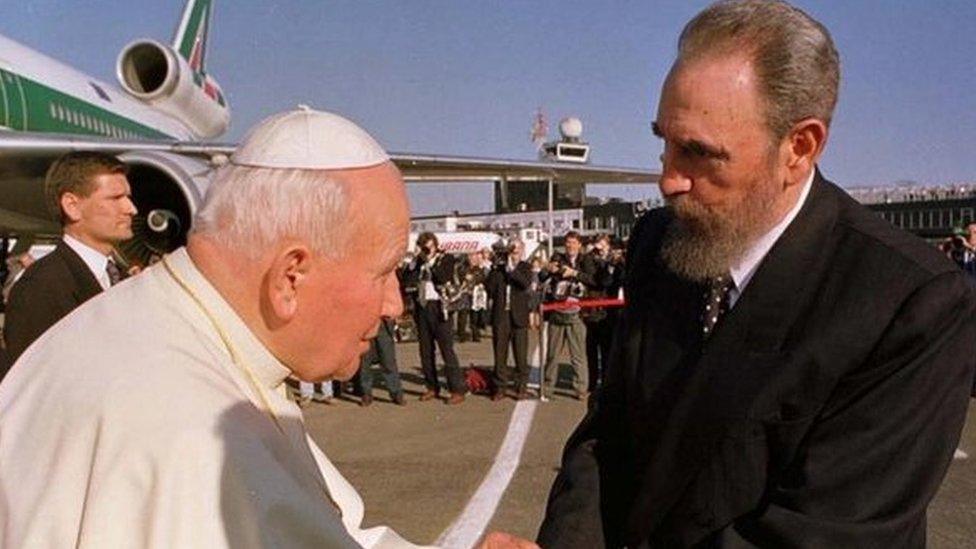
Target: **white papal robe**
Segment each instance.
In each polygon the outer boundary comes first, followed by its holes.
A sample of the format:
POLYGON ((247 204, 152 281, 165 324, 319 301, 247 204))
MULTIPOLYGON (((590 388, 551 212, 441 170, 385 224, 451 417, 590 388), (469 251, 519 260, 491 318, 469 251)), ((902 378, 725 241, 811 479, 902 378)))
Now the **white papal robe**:
POLYGON ((262 345, 181 249, 167 257, 168 264, 200 300, 198 304, 161 263, 91 300, 51 328, 24 353, 0 386, 0 541, 2 547, 163 548, 414 547, 386 527, 360 529, 364 511, 361 498, 306 433, 300 410, 286 398, 284 379, 291 373, 262 345), (231 358, 229 347, 237 351, 237 363, 231 358), (263 408, 266 400, 274 415, 263 408))

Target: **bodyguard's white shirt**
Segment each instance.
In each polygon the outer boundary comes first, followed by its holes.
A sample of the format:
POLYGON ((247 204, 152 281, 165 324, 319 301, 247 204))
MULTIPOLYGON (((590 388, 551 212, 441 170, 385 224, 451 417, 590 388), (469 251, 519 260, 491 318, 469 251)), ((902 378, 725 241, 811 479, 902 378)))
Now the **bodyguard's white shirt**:
POLYGON ((796 203, 783 219, 769 231, 753 243, 744 255, 739 264, 732 267, 730 271, 735 287, 729 292, 730 308, 734 306, 755 273, 759 265, 801 210, 809 194, 814 176, 816 170, 812 170, 804 184, 801 194, 796 203))
POLYGON ((112 286, 106 269, 109 258, 97 250, 67 234, 63 234, 63 241, 74 251, 78 254, 86 265, 91 271, 103 289, 107 289, 112 286))
POLYGON ((254 381, 233 361, 214 324, 160 263, 86 302, 39 338, 21 357, 0 385, 0 547, 156 548, 209 548, 414 547, 386 527, 360 529, 364 511, 362 499, 307 434, 299 408, 286 398, 283 380, 290 373, 260 342, 194 265, 183 248, 169 256, 168 263, 196 294, 220 326, 243 363, 250 367, 254 381), (265 411, 257 386, 264 393, 282 429, 265 411), (329 498, 342 510, 341 519, 329 498))

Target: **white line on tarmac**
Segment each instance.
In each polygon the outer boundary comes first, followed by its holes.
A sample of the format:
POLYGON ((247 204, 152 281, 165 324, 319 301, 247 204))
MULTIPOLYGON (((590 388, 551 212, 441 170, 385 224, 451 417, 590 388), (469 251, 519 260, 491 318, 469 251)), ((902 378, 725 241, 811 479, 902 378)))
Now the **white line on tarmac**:
POLYGON ((474 546, 482 536, 494 514, 506 489, 511 481, 519 464, 521 454, 528 436, 537 404, 537 400, 524 400, 517 403, 513 412, 506 435, 491 468, 461 514, 441 535, 435 544, 446 549, 468 549, 474 546))

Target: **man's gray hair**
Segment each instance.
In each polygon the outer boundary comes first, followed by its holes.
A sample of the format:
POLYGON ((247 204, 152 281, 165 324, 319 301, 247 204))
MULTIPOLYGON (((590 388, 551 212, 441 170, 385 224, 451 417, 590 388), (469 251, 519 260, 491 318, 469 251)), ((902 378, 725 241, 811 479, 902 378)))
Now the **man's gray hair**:
POLYGON ((347 214, 347 197, 342 184, 322 170, 256 168, 229 164, 218 171, 194 220, 191 234, 203 235, 255 259, 281 240, 292 238, 306 243, 314 253, 338 259, 347 248, 352 232, 347 214))
POLYGON ((765 109, 766 123, 775 140, 783 139, 795 122, 811 117, 821 120, 829 127, 838 94, 840 75, 839 56, 827 28, 799 9, 779 0, 733 0, 718 2, 703 10, 685 26, 679 39, 678 63, 719 55, 746 53, 752 59, 765 109))

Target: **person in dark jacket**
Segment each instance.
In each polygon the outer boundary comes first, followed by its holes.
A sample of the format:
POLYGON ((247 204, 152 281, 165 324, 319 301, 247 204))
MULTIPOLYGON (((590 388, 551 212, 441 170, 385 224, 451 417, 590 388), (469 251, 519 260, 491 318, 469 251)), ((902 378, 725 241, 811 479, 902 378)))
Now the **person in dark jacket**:
POLYGON ((568 347, 573 373, 573 388, 575 397, 579 400, 585 400, 588 395, 589 385, 585 349, 586 328, 580 317, 581 307, 577 304, 589 287, 596 285, 597 267, 592 258, 583 253, 580 234, 571 230, 564 238, 565 253, 553 255, 546 270, 542 272, 548 302, 555 302, 565 305, 561 310, 551 312, 547 315, 548 327, 547 356, 540 398, 544 402, 551 398, 558 378, 559 364, 558 357, 563 346, 568 347))
POLYGON ((445 372, 450 395, 445 402, 454 406, 463 402, 467 391, 454 348, 454 336, 448 312, 444 306, 442 297, 445 284, 454 283, 454 257, 441 251, 435 234, 425 231, 417 237, 417 254, 404 275, 404 284, 413 302, 412 310, 418 339, 421 364, 427 390, 420 397, 421 402, 440 397, 440 384, 438 380, 435 359, 435 342, 445 363, 445 372))
POLYGON ((696 16, 681 33, 677 59, 663 86, 654 129, 664 144, 660 188, 668 207, 645 214, 632 231, 628 250, 627 300, 604 384, 596 403, 567 444, 537 540, 546 549, 618 547, 925 547, 927 508, 943 480, 965 421, 976 355, 976 295, 966 275, 932 247, 867 210, 821 175, 816 165, 825 145, 839 86, 839 58, 826 28, 798 9, 779 1, 746 0, 715 3, 696 16))
POLYGON ((78 152, 65 155, 54 162, 46 174, 45 191, 51 210, 61 223, 63 234, 54 251, 32 264, 10 290, 3 335, 11 364, 38 338, 49 328, 84 302, 121 280, 123 274, 113 254, 115 244, 132 237, 132 219, 136 212, 127 178, 128 166, 114 157, 99 153, 78 152))
POLYGON ((496 390, 492 397, 494 401, 503 398, 508 385, 514 380, 514 395, 516 399, 524 399, 528 397, 528 389, 529 367, 527 359, 528 345, 528 333, 531 291, 533 277, 529 263, 524 260, 524 242, 514 238, 505 251, 499 255, 487 279, 486 288, 491 299, 491 317, 496 383, 496 390), (515 361, 514 379, 512 369, 508 364, 508 351, 510 347, 515 361))

